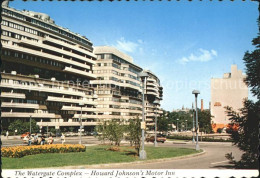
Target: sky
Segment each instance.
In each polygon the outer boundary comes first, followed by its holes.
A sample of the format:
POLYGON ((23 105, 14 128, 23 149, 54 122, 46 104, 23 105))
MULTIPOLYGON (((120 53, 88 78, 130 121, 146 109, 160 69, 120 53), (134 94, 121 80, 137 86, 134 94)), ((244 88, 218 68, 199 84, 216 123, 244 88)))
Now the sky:
MULTIPOLYGON (((184 107, 190 108, 195 99, 191 92, 195 89, 201 91, 198 100, 203 99, 205 109, 209 108, 210 96, 210 78, 221 78, 223 74, 231 71, 231 65, 236 64, 245 73, 245 66, 242 59, 246 51, 251 51, 255 49, 251 42, 253 38, 257 36, 258 29, 257 25, 258 9, 258 3, 249 1, 244 2, 240 1, 228 1, 222 2, 216 1, 212 2, 208 1, 167 1, 163 0, 161 1, 101 2, 97 1, 75 2, 24 1, 14 1, 9 3, 9 6, 19 10, 24 9, 48 14, 54 20, 57 25, 68 28, 72 31, 85 36, 92 42, 94 46, 113 46, 132 57, 135 63, 145 69, 149 69, 159 77, 163 88, 163 99, 161 102, 161 107, 166 110, 170 111, 184 107)), ((250 92, 249 99, 255 100, 250 92)))

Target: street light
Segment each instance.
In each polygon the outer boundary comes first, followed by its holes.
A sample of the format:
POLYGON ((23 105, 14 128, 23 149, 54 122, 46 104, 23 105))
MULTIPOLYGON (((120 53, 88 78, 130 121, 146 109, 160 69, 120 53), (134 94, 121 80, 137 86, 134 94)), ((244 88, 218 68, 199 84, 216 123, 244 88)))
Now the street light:
POLYGON ((146 159, 146 153, 144 149, 144 133, 145 125, 144 127, 145 122, 144 107, 145 107, 144 102, 144 86, 146 82, 146 78, 150 76, 145 72, 143 71, 144 72, 140 72, 138 75, 139 78, 140 76, 142 83, 142 124, 140 124, 144 126, 142 128, 141 126, 142 132, 142 148, 139 154, 140 159, 146 159))
POLYGON ((194 116, 194 107, 192 102, 192 108, 193 122, 192 134, 193 133, 192 143, 195 143, 194 134, 194 121, 195 123, 194 119, 195 121, 194 116))
POLYGON ((82 131, 82 108, 84 105, 84 103, 82 102, 80 102, 79 105, 81 108, 80 122, 80 137, 79 144, 82 144, 82 133, 81 135, 82 131))
POLYGON ((159 105, 160 104, 158 100, 155 100, 154 103, 156 108, 155 109, 155 137, 154 146, 157 147, 158 146, 157 141, 157 105, 159 105))
POLYGON ((179 131, 178 122, 179 119, 177 119, 177 133, 179 131))
POLYGON ((31 119, 32 115, 30 115, 30 135, 31 133, 31 119))
POLYGON ((198 94, 199 94, 201 93, 197 90, 193 90, 192 94, 196 95, 195 96, 195 102, 196 116, 196 150, 198 151, 199 150, 198 139, 198 117, 197 102, 197 98, 198 94))

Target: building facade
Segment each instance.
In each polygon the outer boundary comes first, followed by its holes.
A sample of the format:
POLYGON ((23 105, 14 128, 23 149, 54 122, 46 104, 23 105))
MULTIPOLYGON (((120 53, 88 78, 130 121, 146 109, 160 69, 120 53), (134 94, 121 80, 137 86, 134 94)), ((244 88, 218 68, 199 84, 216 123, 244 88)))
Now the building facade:
MULTIPOLYGON (((94 127, 105 120, 116 119, 121 119, 126 120, 134 118, 141 118, 142 114, 142 94, 141 82, 137 75, 144 69, 133 63, 133 59, 129 56, 112 47, 103 46, 94 48, 92 42, 84 36, 80 35, 58 25, 46 14, 24 10, 22 11, 8 7, 8 3, 4 3, 2 9, 2 32, 1 37, 2 49, 1 58, 2 62, 1 71, 1 112, 2 126, 5 131, 11 123, 18 119, 24 122, 29 122, 30 119, 34 119, 40 127, 46 131, 46 127, 58 129, 65 131, 71 126, 76 132, 81 124, 81 119, 85 131, 89 131, 94 129, 94 127)), ((149 75, 145 87, 145 100, 146 118, 148 125, 154 125, 155 112, 158 116, 162 111, 159 105, 154 106, 153 101, 162 99, 162 89, 159 78, 150 71, 146 71, 149 75)))
POLYGON ((212 126, 214 131, 216 132, 218 128, 224 128, 230 123, 229 118, 226 113, 226 111, 225 107, 228 106, 232 107, 234 110, 238 112, 240 108, 243 108, 243 102, 248 96, 248 88, 244 80, 246 76, 242 74, 242 71, 237 69, 237 65, 232 65, 231 68, 231 73, 225 73, 222 78, 212 78, 211 81, 211 103, 210 107, 211 115, 213 116, 212 121, 212 126))
MULTIPOLYGON (((133 59, 131 57, 112 47, 106 46, 100 46, 94 48, 94 52, 97 57, 97 62, 94 68, 94 73, 97 77, 97 79, 90 82, 95 89, 98 96, 98 106, 99 116, 100 120, 121 119, 126 120, 137 118, 141 119, 142 113, 142 85, 141 81, 138 77, 138 73, 142 72, 144 70, 137 65, 133 63, 133 59)), ((145 118, 148 128, 146 129, 151 130, 150 126, 154 125, 155 114, 159 115, 162 111, 158 105, 154 105, 153 102, 156 100, 162 100, 162 88, 160 85, 160 81, 157 76, 150 71, 146 71, 149 76, 146 81, 144 85, 145 91, 145 118)))
POLYGON ((155 102, 156 101, 161 101, 163 96, 163 87, 161 86, 159 78, 153 73, 149 70, 145 70, 146 74, 147 72, 149 76, 146 81, 145 88, 145 105, 146 121, 148 130, 153 130, 154 125, 155 117, 158 117, 163 114, 163 110, 160 108, 160 104, 155 102))
POLYGON ((127 120, 133 118, 140 117, 142 113, 142 101, 141 94, 140 81, 138 77, 138 73, 143 69, 133 63, 133 59, 129 56, 112 47, 104 46, 94 47, 94 52, 97 57, 97 62, 94 68, 94 73, 97 77, 97 79, 90 82, 95 89, 96 93, 98 96, 98 105, 97 107, 100 113, 99 118, 102 120, 118 119, 122 119, 127 120))
POLYGON ((81 111, 80 102, 85 103, 82 110, 83 116, 83 126, 96 125, 93 121, 97 118, 96 101, 96 97, 94 94, 94 89, 88 86, 89 81, 96 78, 92 71, 96 61, 96 57, 93 53, 92 43, 87 38, 56 25, 54 21, 46 14, 23 10, 19 11, 3 5, 2 12, 2 34, 1 38, 2 48, 1 58, 2 62, 1 70, 2 78, 1 82, 2 120, 2 125, 4 129, 17 118, 25 122, 29 121, 29 118, 35 119, 40 127, 54 127, 57 129, 61 127, 75 126, 79 126, 79 118, 81 111))

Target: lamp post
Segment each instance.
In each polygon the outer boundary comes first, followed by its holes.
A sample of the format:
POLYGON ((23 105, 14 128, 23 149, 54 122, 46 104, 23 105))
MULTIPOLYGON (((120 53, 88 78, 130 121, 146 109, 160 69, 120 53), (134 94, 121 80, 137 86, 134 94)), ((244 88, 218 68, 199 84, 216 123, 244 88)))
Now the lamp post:
POLYGON ((149 76, 146 72, 142 71, 144 72, 140 72, 138 75, 139 78, 140 76, 142 83, 142 122, 141 126, 142 132, 142 148, 139 154, 139 158, 142 159, 146 159, 146 153, 144 149, 144 140, 145 140, 144 136, 145 122, 144 107, 145 107, 144 102, 144 86, 146 82, 146 78, 149 76))
POLYGON ((185 120, 186 124, 186 133, 187 131, 187 120, 185 120))
POLYGON ((192 108, 193 122, 192 134, 193 133, 192 143, 195 143, 194 134, 194 126, 195 128, 194 124, 195 120, 194 122, 195 118, 194 120, 194 107, 192 102, 192 108))
POLYGON ((31 133, 31 119, 32 115, 30 115, 30 135, 31 133))
POLYGON ((154 146, 157 147, 158 146, 157 139, 157 105, 159 105, 159 101, 157 100, 155 100, 154 103, 156 108, 155 109, 155 135, 154 146))
POLYGON ((178 122, 179 119, 177 119, 177 133, 179 131, 178 122))
POLYGON ((79 144, 82 144, 82 108, 84 105, 84 103, 82 102, 80 102, 79 105, 81 108, 80 121, 80 135, 79 144))
POLYGON ((195 96, 195 102, 196 116, 196 147, 195 147, 197 151, 199 150, 198 139, 198 117, 197 102, 197 98, 198 94, 199 94, 201 93, 197 90, 193 90, 192 94, 196 95, 195 96))

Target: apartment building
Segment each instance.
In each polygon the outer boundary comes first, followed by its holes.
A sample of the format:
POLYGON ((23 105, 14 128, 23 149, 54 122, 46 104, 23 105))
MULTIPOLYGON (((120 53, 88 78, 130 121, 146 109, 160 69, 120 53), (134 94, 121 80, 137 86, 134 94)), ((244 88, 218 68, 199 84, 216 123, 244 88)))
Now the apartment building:
POLYGON ((54 127, 57 129, 70 126, 79 127, 79 119, 82 107, 82 112, 83 126, 87 127, 96 125, 97 114, 96 103, 97 96, 94 93, 94 89, 89 86, 89 81, 97 78, 92 71, 96 61, 96 57, 93 53, 92 42, 85 37, 71 31, 55 24, 54 20, 46 14, 24 10, 22 11, 8 7, 8 3, 4 3, 2 9, 2 20, 1 25, 2 29, 1 40, 2 46, 1 61, 2 59, 1 73, 2 77, 1 82, 1 99, 2 103, 1 108, 2 114, 1 116, 3 129, 7 129, 7 126, 17 118, 27 123, 30 118, 35 119, 40 127, 54 127))
MULTIPOLYGON (((120 119, 127 120, 135 118, 141 118, 142 114, 142 85, 141 81, 138 77, 138 73, 142 72, 144 70, 137 65, 133 63, 133 59, 131 57, 112 47, 106 46, 99 46, 94 48, 94 52, 97 57, 97 62, 94 68, 94 73, 97 77, 97 79, 90 82, 95 89, 98 96, 98 105, 97 107, 100 113, 99 118, 102 120, 116 119, 120 119)), ((149 130, 149 126, 154 125, 155 114, 159 115, 163 111, 158 107, 161 105, 154 105, 153 103, 156 99, 161 101, 162 97, 162 88, 159 79, 150 71, 146 71, 149 76, 147 79, 145 86, 145 106, 147 127, 149 130)))
POLYGON ((228 106, 233 107, 234 111, 239 112, 239 108, 243 108, 243 102, 248 96, 248 88, 244 80, 246 76, 242 74, 242 71, 237 69, 237 65, 232 65, 231 68, 231 72, 229 73, 225 73, 222 78, 212 78, 211 81, 211 103, 210 107, 211 115, 213 116, 212 121, 212 126, 214 131, 216 132, 218 128, 222 128, 227 127, 227 126, 230 122, 229 118, 227 115, 225 107, 228 106))
POLYGON ((97 107, 100 113, 99 118, 102 120, 118 119, 122 119, 127 120, 133 118, 140 117, 142 113, 142 101, 141 94, 140 81, 138 78, 138 73, 143 69, 133 63, 133 59, 129 56, 112 47, 104 46, 99 46, 94 48, 94 52, 97 57, 97 62, 93 69, 94 74, 97 76, 97 79, 90 82, 95 89, 98 96, 98 105, 97 107))
POLYGON ((156 116, 159 117, 163 112, 160 106, 159 102, 156 105, 155 101, 158 101, 162 100, 163 94, 163 87, 161 86, 159 78, 153 73, 149 70, 145 70, 146 74, 147 72, 149 76, 146 81, 145 88, 145 101, 146 121, 147 125, 150 129, 150 130, 152 129, 154 125, 154 121, 156 116))

